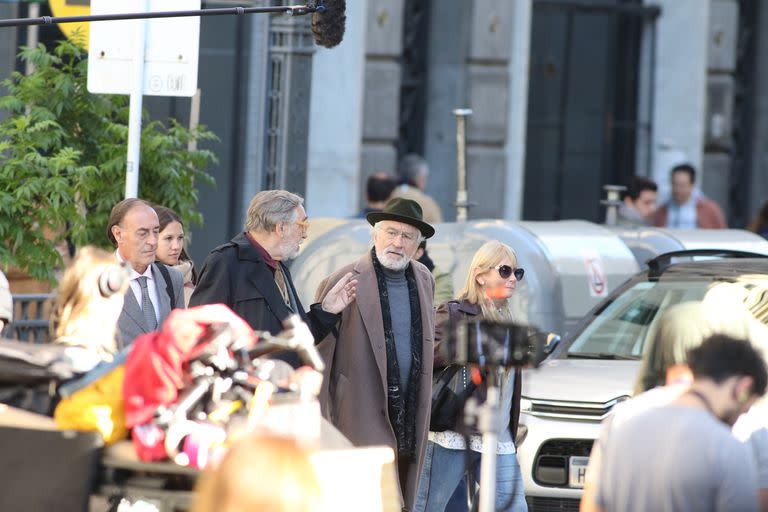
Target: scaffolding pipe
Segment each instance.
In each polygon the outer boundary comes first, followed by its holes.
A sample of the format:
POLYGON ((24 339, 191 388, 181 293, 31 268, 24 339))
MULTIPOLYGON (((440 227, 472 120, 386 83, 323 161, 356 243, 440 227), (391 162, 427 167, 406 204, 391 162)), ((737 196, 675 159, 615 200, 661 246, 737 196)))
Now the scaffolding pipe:
POLYGON ((457 126, 456 136, 457 148, 457 199, 455 205, 457 209, 457 221, 462 222, 467 220, 469 204, 468 201, 467 180, 466 165, 466 119, 473 114, 472 109, 454 109, 452 113, 456 116, 457 126))

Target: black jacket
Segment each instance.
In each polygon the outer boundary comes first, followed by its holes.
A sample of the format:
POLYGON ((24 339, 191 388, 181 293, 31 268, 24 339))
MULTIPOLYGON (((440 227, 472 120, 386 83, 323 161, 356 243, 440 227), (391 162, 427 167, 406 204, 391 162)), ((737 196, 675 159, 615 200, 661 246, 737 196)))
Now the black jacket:
MULTIPOLYGON (((434 364, 435 370, 440 370, 452 362, 451 357, 455 355, 456 347, 449 347, 443 346, 452 335, 448 332, 463 321, 470 322, 482 319, 482 310, 480 306, 469 302, 465 299, 446 302, 436 309, 435 349, 434 364)), ((515 373, 512 385, 512 401, 510 414, 509 429, 513 441, 517 440, 516 435, 519 424, 522 379, 522 371, 518 368, 515 373)), ((484 383, 473 393, 480 402, 485 402, 486 389, 484 383)), ((455 340, 450 343, 455 344, 455 340)))
MULTIPOLYGON (((254 330, 268 331, 273 334, 283 331, 282 321, 292 313, 283 301, 272 271, 258 251, 251 243, 244 233, 240 233, 229 242, 214 249, 208 256, 203 264, 198 281, 189 303, 189 307, 205 304, 223 303, 244 319, 254 330)), ((288 268, 280 261, 287 283, 296 299, 298 313, 310 329, 316 341, 322 340, 339 320, 339 315, 326 312, 321 309, 319 304, 312 305, 309 312, 305 312, 297 294, 288 268)), ((299 358, 292 354, 287 357, 279 357, 298 367, 299 358)))

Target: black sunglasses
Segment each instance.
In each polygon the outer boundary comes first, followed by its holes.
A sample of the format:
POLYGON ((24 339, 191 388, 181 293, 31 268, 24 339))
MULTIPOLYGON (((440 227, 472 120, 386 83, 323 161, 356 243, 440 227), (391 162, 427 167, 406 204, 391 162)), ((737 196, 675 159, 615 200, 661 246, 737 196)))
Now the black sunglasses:
POLYGON ((525 272, 523 268, 517 268, 513 269, 510 265, 499 265, 495 267, 498 271, 501 278, 508 279, 513 273, 517 281, 519 281, 523 279, 525 272))

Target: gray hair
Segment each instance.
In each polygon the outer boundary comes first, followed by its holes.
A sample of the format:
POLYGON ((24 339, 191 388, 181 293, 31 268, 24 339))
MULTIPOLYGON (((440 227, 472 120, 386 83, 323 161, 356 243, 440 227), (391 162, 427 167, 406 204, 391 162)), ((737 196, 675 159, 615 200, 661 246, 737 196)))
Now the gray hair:
POLYGON ((252 199, 248 208, 245 225, 245 231, 271 232, 278 224, 285 223, 290 223, 296 220, 296 208, 302 205, 304 201, 302 197, 285 190, 268 190, 257 193, 252 199))
POLYGON ((404 156, 399 163, 398 168, 398 176, 400 180, 409 183, 413 183, 418 178, 428 174, 428 165, 425 159, 418 155, 413 153, 404 156))

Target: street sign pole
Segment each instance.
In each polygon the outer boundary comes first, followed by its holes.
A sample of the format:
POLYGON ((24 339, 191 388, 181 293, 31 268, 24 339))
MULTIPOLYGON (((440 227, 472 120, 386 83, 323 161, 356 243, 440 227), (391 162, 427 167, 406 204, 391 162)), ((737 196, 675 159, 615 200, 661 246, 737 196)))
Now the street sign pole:
MULTIPOLYGON (((27 46, 31 48, 36 48, 39 41, 39 26, 29 26, 27 29, 27 46)), ((28 18, 35 18, 39 16, 40 7, 38 2, 33 2, 28 5, 28 18)), ((33 73, 35 69, 35 65, 28 59, 25 66, 25 74, 29 75, 33 73)))
POLYGON ((149 19, 156 14, 168 14, 172 8, 189 10, 174 12, 196 12, 188 9, 199 9, 202 0, 90 0, 91 17, 95 17, 105 22, 92 24, 89 31, 88 92, 100 94, 121 94, 129 96, 128 136, 125 175, 125 198, 139 198, 139 183, 142 165, 140 156, 143 102, 143 96, 177 96, 192 97, 197 90, 200 17, 196 16, 169 16, 164 19, 149 19), (136 11, 126 14, 121 9, 136 11))
MULTIPOLYGON (((136 21, 136 35, 133 59, 133 77, 129 103, 129 114, 126 179, 125 199, 138 197, 141 132, 144 80, 146 36, 147 22, 144 18, 136 21)), ((147 12, 149 8, 149 0, 144 0, 143 12, 147 12)))

